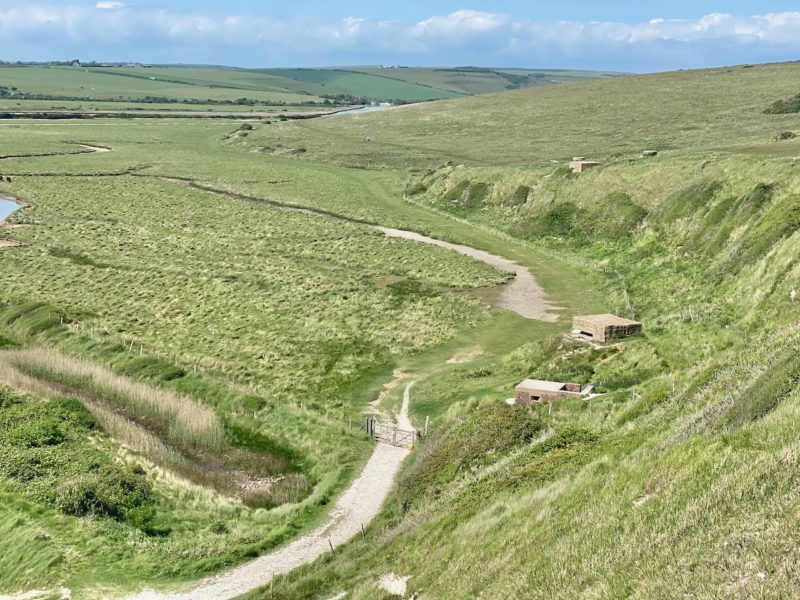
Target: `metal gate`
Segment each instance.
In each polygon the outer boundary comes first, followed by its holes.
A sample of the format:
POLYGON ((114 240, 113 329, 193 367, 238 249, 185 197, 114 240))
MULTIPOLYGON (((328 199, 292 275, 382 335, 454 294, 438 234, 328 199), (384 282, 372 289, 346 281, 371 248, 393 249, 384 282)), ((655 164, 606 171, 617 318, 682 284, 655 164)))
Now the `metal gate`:
POLYGON ((368 435, 378 442, 400 447, 407 447, 415 443, 418 435, 415 430, 408 430, 400 429, 395 425, 386 425, 382 424, 373 418, 367 418, 363 429, 365 429, 368 435))

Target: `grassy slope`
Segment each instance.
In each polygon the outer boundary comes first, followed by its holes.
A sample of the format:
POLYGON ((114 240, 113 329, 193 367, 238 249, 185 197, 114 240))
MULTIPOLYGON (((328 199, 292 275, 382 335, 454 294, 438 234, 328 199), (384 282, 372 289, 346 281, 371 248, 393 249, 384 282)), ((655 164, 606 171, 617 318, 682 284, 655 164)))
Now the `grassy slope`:
POLYGON ((461 94, 474 95, 501 92, 514 87, 526 87, 591 79, 608 76, 604 73, 588 71, 574 71, 511 69, 442 68, 396 68, 354 67, 348 69, 376 76, 416 83, 461 94))
POLYGON ((411 576, 408 589, 426 598, 555 598, 794 597, 797 572, 797 426, 800 409, 800 363, 796 356, 798 306, 789 295, 800 277, 800 180, 796 171, 797 142, 772 142, 777 131, 800 129, 800 116, 765 116, 762 111, 775 100, 792 96, 796 63, 741 69, 676 73, 521 92, 401 110, 340 122, 302 123, 254 133, 256 146, 275 136, 287 144, 309 144, 303 159, 317 160, 324 152, 308 138, 346 137, 333 161, 353 164, 364 160, 358 136, 375 131, 370 150, 376 167, 411 165, 426 155, 434 168, 417 174, 414 200, 464 220, 508 233, 575 264, 598 269, 611 280, 624 281, 628 296, 609 298, 605 306, 643 319, 645 334, 599 352, 558 339, 521 345, 512 353, 476 355, 463 365, 442 365, 445 353, 425 363, 413 395, 417 416, 433 415, 435 428, 403 475, 397 494, 366 540, 280 580, 272 594, 256 593, 251 597, 325 598, 346 590, 351 598, 385 598, 374 582, 389 572, 411 576), (591 382, 607 393, 591 403, 569 402, 536 410, 532 423, 502 404, 516 380, 527 376, 591 382), (604 157, 610 164, 577 177, 547 162, 577 153, 604 157), (637 159, 638 150, 653 145, 667 152, 652 160, 637 159), (466 169, 441 165, 447 159, 467 162, 466 169))
POLYGON ((149 96, 162 96, 174 99, 184 99, 201 100, 205 99, 233 101, 243 97, 287 103, 320 100, 316 97, 278 88, 261 88, 215 87, 219 83, 225 83, 226 79, 220 79, 212 73, 207 82, 189 82, 180 71, 177 77, 173 78, 168 68, 151 74, 150 69, 129 69, 125 70, 60 67, 37 67, 3 67, 0 71, 0 85, 17 88, 26 93, 73 97, 84 97, 96 99, 139 99, 149 96))
POLYGON ((765 115, 764 110, 774 101, 795 95, 800 63, 781 64, 607 79, 578 84, 560 85, 419 106, 410 106, 354 117, 299 123, 264 132, 265 142, 306 147, 304 158, 370 166, 436 167, 448 160, 473 166, 550 165, 551 160, 566 161, 576 154, 602 160, 624 156, 634 157, 646 148, 682 152, 697 148, 704 151, 731 144, 760 144, 769 140, 779 131, 796 127, 796 115, 765 115))

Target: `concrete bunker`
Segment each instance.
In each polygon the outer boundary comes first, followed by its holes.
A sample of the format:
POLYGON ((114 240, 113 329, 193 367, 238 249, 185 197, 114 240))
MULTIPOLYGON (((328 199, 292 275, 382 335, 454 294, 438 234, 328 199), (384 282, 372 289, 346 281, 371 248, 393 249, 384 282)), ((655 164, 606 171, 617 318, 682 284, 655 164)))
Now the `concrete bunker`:
POLYGON ((596 167, 600 166, 602 163, 596 161, 586 160, 585 157, 577 156, 569 163, 569 167, 573 173, 581 173, 589 170, 596 167))
POLYGON ((553 401, 570 399, 583 397, 588 391, 582 391, 581 385, 577 383, 566 383, 540 380, 526 379, 515 387, 514 404, 549 403, 553 401))
POLYGON ((595 341, 603 344, 617 338, 625 337, 639 333, 642 329, 642 323, 609 314, 601 314, 599 315, 579 316, 573 317, 573 335, 580 338, 595 341))

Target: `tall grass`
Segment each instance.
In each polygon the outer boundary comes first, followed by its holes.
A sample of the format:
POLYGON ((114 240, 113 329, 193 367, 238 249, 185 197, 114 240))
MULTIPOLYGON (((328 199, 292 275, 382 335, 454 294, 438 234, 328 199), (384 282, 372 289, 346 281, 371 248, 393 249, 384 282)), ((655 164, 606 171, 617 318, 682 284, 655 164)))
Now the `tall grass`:
POLYGON ((288 502, 297 502, 308 495, 311 487, 302 473, 290 473, 275 480, 274 476, 293 469, 284 459, 268 453, 259 453, 233 446, 228 440, 222 423, 212 410, 187 397, 149 386, 115 374, 102 366, 43 348, 0 351, 0 380, 14 387, 52 398, 67 395, 79 399, 95 417, 108 435, 155 463, 196 484, 212 488, 225 495, 239 497, 250 507, 272 507, 288 502))
POLYGON ((43 348, 8 351, 3 358, 24 373, 66 388, 79 388, 114 406, 127 411, 134 416, 147 416, 167 428, 167 436, 170 440, 207 449, 218 449, 223 446, 225 437, 223 425, 211 409, 189 398, 136 382, 128 378, 119 376, 107 369, 93 363, 63 355, 55 351, 43 348))

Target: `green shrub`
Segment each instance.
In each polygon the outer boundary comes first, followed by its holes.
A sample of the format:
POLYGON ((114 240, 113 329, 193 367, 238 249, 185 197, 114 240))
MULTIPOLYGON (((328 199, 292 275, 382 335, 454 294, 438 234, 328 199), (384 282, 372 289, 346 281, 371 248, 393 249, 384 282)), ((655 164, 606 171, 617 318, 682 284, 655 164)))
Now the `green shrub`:
POLYGON ((489 184, 478 182, 480 183, 475 183, 469 186, 466 199, 464 206, 469 209, 476 209, 482 207, 483 204, 489 193, 489 184))
POLYGON ((155 503, 151 487, 142 469, 129 469, 115 462, 113 457, 94 446, 90 438, 97 435, 97 425, 93 418, 77 400, 62 398, 46 402, 21 397, 7 390, 0 389, 0 481, 32 502, 55 509, 72 516, 112 518, 150 534, 159 533, 152 525, 155 517, 155 503))
POLYGON ((631 235, 648 214, 645 209, 633 202, 629 195, 621 192, 615 192, 608 195, 599 202, 591 213, 588 223, 582 224, 581 228, 583 235, 592 235, 613 240, 631 235))
POLYGON ((22 424, 15 429, 10 437, 14 443, 21 447, 30 448, 34 448, 46 446, 55 446, 64 442, 65 436, 58 423, 55 419, 49 418, 44 419, 22 424))
POLYGON ((127 521, 129 516, 135 525, 140 528, 148 526, 152 520, 152 512, 140 509, 150 502, 152 493, 149 484, 141 477, 112 465, 106 465, 97 472, 83 473, 61 482, 57 490, 55 504, 57 508, 66 514, 79 517, 92 516, 109 517, 119 521, 127 521))
POLYGON ((531 441, 542 429, 543 425, 533 409, 529 407, 509 406, 505 404, 492 404, 483 406, 456 420, 434 437, 424 441, 416 463, 403 483, 402 494, 406 501, 413 502, 437 490, 460 475, 473 469, 492 463, 513 448, 531 441))
POLYGON ((520 206, 527 203, 531 190, 530 186, 520 185, 515 190, 511 195, 511 196, 504 199, 503 204, 510 206, 520 206))
POLYGON ((788 99, 775 101, 765 111, 766 114, 774 114, 778 115, 785 114, 791 114, 800 112, 800 93, 788 99))
POLYGON ((427 191, 427 187, 421 182, 416 182, 406 187, 405 193, 409 196, 414 196, 422 194, 427 191))

